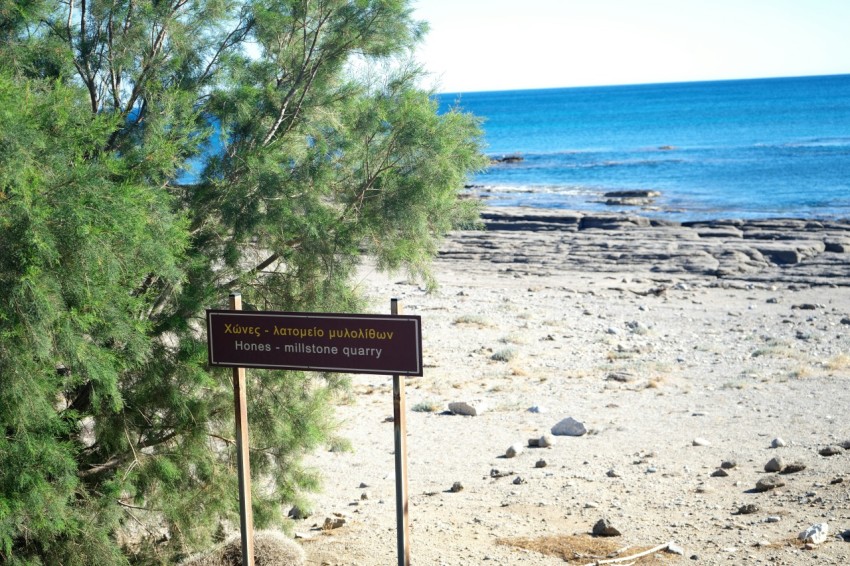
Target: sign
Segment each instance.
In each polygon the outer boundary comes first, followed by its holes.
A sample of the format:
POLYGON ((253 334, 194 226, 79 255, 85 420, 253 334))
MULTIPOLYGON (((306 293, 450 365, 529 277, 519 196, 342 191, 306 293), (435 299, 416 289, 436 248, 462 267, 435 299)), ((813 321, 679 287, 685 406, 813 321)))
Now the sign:
POLYGON ((215 366, 297 370, 422 376, 422 361, 421 319, 417 316, 371 315, 312 313, 295 313, 264 311, 207 310, 209 364, 215 366))

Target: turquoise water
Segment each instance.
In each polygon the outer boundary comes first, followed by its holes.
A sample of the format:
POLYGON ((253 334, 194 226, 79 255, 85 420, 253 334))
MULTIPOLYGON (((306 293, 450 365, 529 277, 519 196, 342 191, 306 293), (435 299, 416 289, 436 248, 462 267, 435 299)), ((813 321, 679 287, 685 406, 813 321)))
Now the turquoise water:
POLYGON ((438 97, 442 110, 454 105, 483 118, 487 153, 493 157, 521 155, 522 162, 494 165, 473 179, 474 190, 488 196, 490 204, 615 211, 636 209, 602 205, 602 194, 609 191, 649 189, 662 192, 653 209, 641 213, 672 220, 785 217, 850 218, 850 75, 603 87, 444 94, 438 97))

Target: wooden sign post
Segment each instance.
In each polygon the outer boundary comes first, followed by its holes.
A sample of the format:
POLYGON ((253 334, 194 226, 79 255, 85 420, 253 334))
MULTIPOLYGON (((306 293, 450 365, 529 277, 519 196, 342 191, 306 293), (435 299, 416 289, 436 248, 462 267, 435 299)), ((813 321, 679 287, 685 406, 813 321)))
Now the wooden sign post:
MULTIPOLYGON (((406 432, 405 376, 395 374, 393 378, 394 456, 395 463, 396 483, 395 489, 396 497, 397 540, 398 566, 410 566, 408 499, 406 432)), ((391 315, 400 315, 400 306, 397 299, 391 299, 391 315)))
MULTIPOLYGON (((249 450, 246 391, 245 383, 246 375, 245 367, 233 367, 233 380, 235 419, 235 427, 240 514, 242 561, 243 566, 254 566, 254 541, 249 450)), ((230 307, 232 311, 242 311, 241 294, 233 292, 230 296, 230 307)))
POLYGON ((324 313, 293 313, 270 311, 241 312, 241 295, 233 292, 230 296, 230 310, 207 310, 207 327, 209 362, 211 366, 233 367, 233 378, 243 566, 254 566, 253 526, 245 381, 245 368, 283 369, 330 372, 384 374, 393 376, 393 392, 398 566, 410 566, 406 433, 406 417, 404 376, 422 376, 422 353, 421 320, 419 316, 401 316, 397 298, 391 300, 391 315, 330 314, 324 313))

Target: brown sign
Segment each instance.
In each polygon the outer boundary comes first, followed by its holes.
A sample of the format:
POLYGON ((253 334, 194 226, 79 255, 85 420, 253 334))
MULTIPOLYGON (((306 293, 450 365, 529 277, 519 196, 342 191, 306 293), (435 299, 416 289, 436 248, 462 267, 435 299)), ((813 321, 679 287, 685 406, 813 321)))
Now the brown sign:
POLYGON ((259 311, 207 310, 209 364, 217 366, 355 373, 365 373, 422 376, 421 319, 416 316, 369 315, 259 311))

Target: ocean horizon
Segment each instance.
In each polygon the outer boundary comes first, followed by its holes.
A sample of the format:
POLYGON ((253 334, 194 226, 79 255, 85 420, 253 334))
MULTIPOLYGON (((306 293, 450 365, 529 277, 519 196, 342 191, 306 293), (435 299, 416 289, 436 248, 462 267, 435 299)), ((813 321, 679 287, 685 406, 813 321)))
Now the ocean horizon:
POLYGON ((522 206, 591 211, 630 212, 677 221, 729 218, 801 217, 823 219, 850 218, 850 75, 816 76, 457 93, 442 93, 436 97, 442 112, 454 107, 482 118, 486 151, 494 163, 472 179, 468 190, 493 206, 522 206), (660 195, 641 206, 614 205, 605 193, 648 190, 660 195))

